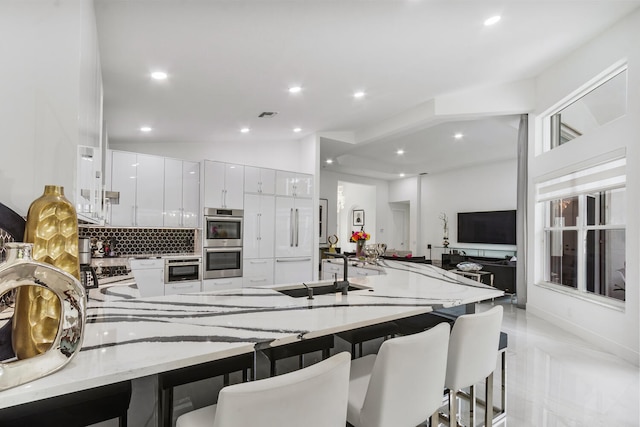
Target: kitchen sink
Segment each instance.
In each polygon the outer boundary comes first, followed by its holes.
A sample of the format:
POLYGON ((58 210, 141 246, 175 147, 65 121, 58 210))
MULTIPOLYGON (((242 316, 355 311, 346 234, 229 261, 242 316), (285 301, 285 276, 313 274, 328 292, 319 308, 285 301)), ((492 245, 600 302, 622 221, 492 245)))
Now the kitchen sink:
MULTIPOLYGON (((308 297, 308 291, 306 287, 302 286, 296 287, 290 287, 278 289, 274 289, 281 293, 295 298, 308 297)), ((311 286, 310 287, 313 291, 314 296, 330 294, 335 293, 339 293, 342 291, 338 289, 337 290, 334 284, 327 284, 329 285, 311 286)), ((350 284, 347 291, 353 291, 357 290, 368 289, 367 287, 358 286, 356 285, 350 284)))

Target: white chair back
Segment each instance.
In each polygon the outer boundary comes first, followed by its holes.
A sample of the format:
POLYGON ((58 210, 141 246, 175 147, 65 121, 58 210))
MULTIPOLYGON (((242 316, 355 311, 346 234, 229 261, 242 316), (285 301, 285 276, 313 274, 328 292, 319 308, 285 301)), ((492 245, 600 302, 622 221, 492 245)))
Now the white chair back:
POLYGON ((473 385, 483 380, 495 370, 498 353, 499 342, 503 311, 503 306, 497 306, 485 312, 459 316, 453 326, 449 343, 449 352, 445 385, 449 389, 456 390, 473 385))
POLYGON ((233 385, 223 388, 219 395, 213 427, 244 427, 258 425, 286 427, 345 427, 346 421, 350 361, 351 357, 348 352, 343 352, 310 366, 293 372, 261 380, 233 385))
POLYGON ((447 354, 450 326, 445 322, 424 332, 388 340, 382 344, 375 360, 363 405, 360 414, 360 426, 374 427, 401 426, 415 426, 425 421, 441 406, 447 359, 447 354))

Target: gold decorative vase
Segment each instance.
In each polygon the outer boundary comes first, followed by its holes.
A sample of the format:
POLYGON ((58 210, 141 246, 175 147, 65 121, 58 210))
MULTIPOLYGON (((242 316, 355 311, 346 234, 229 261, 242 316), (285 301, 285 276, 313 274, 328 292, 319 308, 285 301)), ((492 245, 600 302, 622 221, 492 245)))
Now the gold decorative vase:
MULTIPOLYGON (((78 255, 78 227, 76 211, 73 206, 64 196, 64 189, 60 186, 46 185, 42 196, 34 201, 29 208, 27 218, 24 241, 33 244, 32 258, 36 261, 52 265, 79 279, 80 277, 78 255)), ((60 300, 49 289, 33 286, 24 286, 17 289, 12 335, 12 345, 18 359, 26 359, 45 352, 50 348, 58 332, 61 312, 60 300)))

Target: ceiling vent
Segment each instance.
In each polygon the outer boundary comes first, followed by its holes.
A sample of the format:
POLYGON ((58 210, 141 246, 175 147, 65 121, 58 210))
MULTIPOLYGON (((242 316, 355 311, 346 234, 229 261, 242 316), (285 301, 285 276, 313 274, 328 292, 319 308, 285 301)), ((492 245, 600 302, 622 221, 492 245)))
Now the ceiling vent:
POLYGON ((261 112, 258 117, 261 118, 271 118, 277 115, 279 113, 275 112, 261 112))

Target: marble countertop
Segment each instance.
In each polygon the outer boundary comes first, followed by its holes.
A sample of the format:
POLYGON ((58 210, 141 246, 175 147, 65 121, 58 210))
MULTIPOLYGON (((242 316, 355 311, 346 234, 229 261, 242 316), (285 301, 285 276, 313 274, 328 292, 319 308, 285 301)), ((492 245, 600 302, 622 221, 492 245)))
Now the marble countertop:
POLYGON ((437 308, 465 304, 502 296, 502 291, 428 264, 416 264, 382 260, 387 274, 350 279, 352 283, 367 288, 347 294, 316 295, 314 300, 286 296, 276 290, 277 286, 144 298, 136 298, 135 285, 106 288, 101 301, 90 299, 87 312, 87 322, 82 349, 75 359, 59 372, 24 385, 0 392, 0 408, 130 379, 138 378, 243 353, 252 352, 255 345, 278 345, 431 311, 437 308))
MULTIPOLYGON (((349 258, 348 261, 348 266, 351 267, 363 268, 367 269, 380 271, 381 274, 384 274, 385 270, 383 266, 380 262, 378 264, 374 264, 360 260, 356 258, 349 258)), ((329 258, 327 259, 322 259, 323 263, 327 263, 334 264, 342 266, 344 264, 343 259, 339 258, 329 258)))

